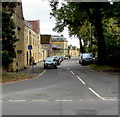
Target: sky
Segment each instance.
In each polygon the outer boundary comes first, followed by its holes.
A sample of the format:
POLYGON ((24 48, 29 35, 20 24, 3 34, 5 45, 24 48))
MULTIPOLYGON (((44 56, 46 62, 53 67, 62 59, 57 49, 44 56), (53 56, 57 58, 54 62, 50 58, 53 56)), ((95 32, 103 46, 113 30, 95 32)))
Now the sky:
POLYGON ((50 19, 50 15, 49 15, 51 11, 51 8, 49 4, 48 0, 22 0, 23 13, 25 20, 39 20, 40 22, 40 34, 44 34, 59 35, 63 34, 66 39, 67 37, 68 43, 68 45, 72 44, 71 45, 79 47, 79 40, 73 37, 71 38, 69 37, 67 28, 65 28, 64 32, 60 33, 58 33, 51 30, 55 27, 55 20, 54 18, 50 19))

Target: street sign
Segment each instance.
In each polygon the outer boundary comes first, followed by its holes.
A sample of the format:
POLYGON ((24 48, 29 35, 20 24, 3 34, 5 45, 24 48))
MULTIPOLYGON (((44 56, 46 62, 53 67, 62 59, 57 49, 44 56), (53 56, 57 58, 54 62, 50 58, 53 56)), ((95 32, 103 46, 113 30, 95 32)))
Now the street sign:
POLYGON ((28 45, 28 49, 31 50, 32 49, 32 45, 28 45))

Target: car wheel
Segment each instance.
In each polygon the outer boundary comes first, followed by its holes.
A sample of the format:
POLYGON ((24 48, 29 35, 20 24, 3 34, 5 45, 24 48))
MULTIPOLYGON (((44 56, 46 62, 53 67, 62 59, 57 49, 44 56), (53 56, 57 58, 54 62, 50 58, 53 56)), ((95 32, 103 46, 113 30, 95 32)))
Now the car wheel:
POLYGON ((57 66, 55 66, 55 69, 57 69, 57 66))
POLYGON ((83 60, 82 64, 83 66, 87 65, 85 60, 84 62, 83 60))

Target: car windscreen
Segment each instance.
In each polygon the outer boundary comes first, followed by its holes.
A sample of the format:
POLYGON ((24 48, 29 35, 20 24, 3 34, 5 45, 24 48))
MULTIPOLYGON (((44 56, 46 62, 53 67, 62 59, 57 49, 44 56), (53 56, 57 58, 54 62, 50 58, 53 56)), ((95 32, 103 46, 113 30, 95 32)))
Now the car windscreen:
POLYGON ((46 62, 52 62, 53 60, 53 58, 48 58, 47 57, 46 62))
POLYGON ((92 54, 83 54, 82 57, 85 58, 92 58, 92 54))

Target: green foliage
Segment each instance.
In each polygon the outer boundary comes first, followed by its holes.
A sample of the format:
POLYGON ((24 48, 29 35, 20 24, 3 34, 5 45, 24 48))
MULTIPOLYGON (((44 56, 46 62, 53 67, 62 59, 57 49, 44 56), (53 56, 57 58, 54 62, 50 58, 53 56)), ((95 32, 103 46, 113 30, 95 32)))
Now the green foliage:
POLYGON ((120 56, 120 50, 119 52, 120 48, 120 32, 117 31, 118 28, 116 24, 115 23, 115 19, 110 19, 109 22, 108 20, 106 25, 104 22, 105 27, 104 25, 105 30, 104 28, 105 32, 104 35, 106 40, 106 44, 107 58, 107 62, 106 63, 110 65, 115 65, 116 66, 120 65, 119 62, 120 64, 119 60, 120 56))
POLYGON ((9 64, 13 62, 13 60, 16 56, 15 52, 14 48, 15 50, 15 46, 14 44, 17 40, 16 38, 14 28, 15 30, 15 24, 14 24, 12 19, 11 17, 14 12, 14 8, 16 7, 17 3, 7 2, 3 2, 2 5, 2 60, 3 66, 7 68, 9 64))
MULTIPOLYGON (((107 50, 111 47, 110 44, 111 43, 114 48, 116 48, 114 44, 111 41, 109 42, 107 37, 104 32, 106 27, 103 26, 103 20, 109 21, 110 18, 114 18, 119 19, 120 17, 120 12, 119 7, 120 9, 120 3, 114 3, 112 6, 110 3, 104 2, 99 2, 101 3, 95 2, 90 2, 92 3, 86 2, 73 2, 65 4, 61 4, 63 5, 60 7, 58 7, 58 2, 52 2, 50 3, 52 11, 51 16, 55 17, 56 21, 56 25, 54 29, 54 30, 58 32, 62 32, 64 29, 64 27, 68 27, 69 34, 70 36, 74 35, 78 37, 80 41, 80 48, 82 52, 89 51, 97 51, 98 59, 98 63, 99 65, 106 64, 108 60, 107 50), (84 43, 84 45, 81 44, 82 39, 83 39, 84 43), (90 24, 93 26, 88 26, 88 24, 90 24), (91 36, 89 33, 91 29, 91 36), (88 43, 89 41, 90 45, 88 47, 88 43), (82 38, 81 37, 82 34, 82 38), (82 49, 81 47, 82 45, 82 49)), ((116 41, 118 44, 118 36, 114 34, 116 33, 111 32, 112 35, 106 34, 109 35, 111 39, 116 38, 117 38, 116 41)), ((111 54, 115 57, 113 53, 111 54)), ((113 50, 116 52, 116 49, 113 50)), ((109 32, 110 31, 106 32, 109 33, 109 32)), ((117 54, 119 54, 118 52, 117 54)))

